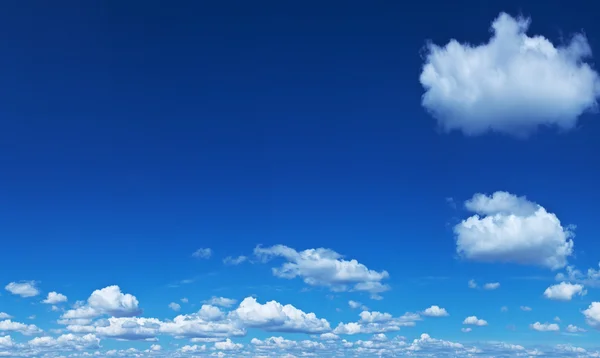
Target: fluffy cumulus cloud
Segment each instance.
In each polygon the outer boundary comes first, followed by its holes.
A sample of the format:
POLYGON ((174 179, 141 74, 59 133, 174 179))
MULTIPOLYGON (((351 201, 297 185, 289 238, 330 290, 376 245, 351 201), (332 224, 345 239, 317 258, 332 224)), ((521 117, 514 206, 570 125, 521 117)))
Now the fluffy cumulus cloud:
POLYGON ((42 303, 55 305, 56 304, 67 302, 67 296, 64 295, 56 292, 49 292, 46 299, 42 303))
POLYGON ((502 12, 491 24, 492 35, 489 42, 475 46, 452 39, 445 47, 429 43, 420 80, 425 90, 422 100, 423 107, 436 118, 441 128, 447 131, 459 130, 468 135, 478 135, 490 131, 524 137, 540 126, 552 126, 567 130, 576 126, 578 117, 586 111, 595 108, 600 94, 599 76, 585 60, 591 57, 592 53, 585 36, 578 34, 574 36, 565 45, 555 45, 542 35, 530 36, 526 35, 531 19, 514 17, 502 12))
POLYGON ((39 295, 40 293, 39 289, 36 286, 36 281, 22 281, 20 282, 12 282, 6 285, 5 288, 7 291, 14 295, 17 295, 25 298, 32 297, 39 295))
POLYGON ((544 323, 536 322, 530 325, 531 329, 542 332, 548 332, 559 331, 560 329, 559 325, 555 323, 544 323))
POLYGON ((230 317, 234 318, 246 326, 254 328, 260 328, 267 331, 288 332, 317 333, 324 333, 331 330, 328 320, 318 318, 314 313, 306 313, 289 304, 283 305, 275 301, 271 301, 261 304, 253 297, 248 297, 242 301, 237 309, 230 313, 230 317))
POLYGON ((507 192, 498 191, 489 196, 478 193, 465 202, 465 208, 475 214, 463 220, 454 227, 458 254, 467 259, 484 262, 501 262, 540 266, 555 270, 566 266, 568 257, 573 253, 573 232, 562 226, 560 221, 555 214, 549 212, 543 207, 522 197, 517 196, 507 192))
POLYGON ((584 296, 587 292, 582 284, 573 284, 566 282, 561 282, 561 283, 548 287, 544 292, 544 296, 549 299, 563 301, 570 301, 573 296, 577 295, 584 296))
POLYGON ((0 321, 0 332, 16 332, 20 333, 24 335, 33 335, 37 334, 42 333, 42 330, 35 325, 32 324, 28 325, 20 322, 16 322, 9 319, 0 321))
POLYGON ((332 250, 323 248, 303 250, 299 252, 282 244, 266 248, 256 246, 254 253, 259 259, 266 261, 278 256, 287 260, 282 266, 273 268, 273 273, 278 277, 290 279, 298 277, 302 278, 306 284, 313 286, 326 286, 335 291, 343 291, 352 290, 369 292, 376 297, 382 292, 389 290, 389 286, 381 282, 389 277, 388 271, 378 271, 372 270, 355 260, 346 260, 339 254, 332 250))
POLYGON ((68 320, 89 319, 103 315, 118 317, 126 317, 139 315, 141 312, 137 298, 130 294, 123 294, 119 286, 113 285, 94 291, 87 300, 87 304, 79 306, 65 312, 62 316, 62 320, 68 320))
POLYGON ((488 325, 488 322, 485 320, 477 318, 479 317, 474 316, 470 316, 466 318, 465 318, 463 322, 463 324, 467 325, 484 326, 488 325))
POLYGON ((446 311, 447 310, 436 305, 434 305, 424 310, 422 314, 425 316, 432 317, 442 317, 449 316, 448 312, 446 311))
POLYGON ((599 329, 600 329, 600 302, 592 302, 588 308, 582 312, 584 315, 588 324, 593 327, 599 329))

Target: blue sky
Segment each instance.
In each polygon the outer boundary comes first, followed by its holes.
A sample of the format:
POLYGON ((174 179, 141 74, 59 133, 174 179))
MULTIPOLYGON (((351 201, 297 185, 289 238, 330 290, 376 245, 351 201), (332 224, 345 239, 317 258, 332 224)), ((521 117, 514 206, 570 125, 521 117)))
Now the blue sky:
POLYGON ((19 357, 99 356, 142 357, 229 356, 233 357, 522 356, 600 356, 600 260, 595 209, 600 201, 597 102, 600 86, 594 55, 600 48, 598 8, 588 1, 515 2, 454 1, 374 2, 145 2, 5 2, 0 13, 1 76, 0 273, 0 356, 19 357))

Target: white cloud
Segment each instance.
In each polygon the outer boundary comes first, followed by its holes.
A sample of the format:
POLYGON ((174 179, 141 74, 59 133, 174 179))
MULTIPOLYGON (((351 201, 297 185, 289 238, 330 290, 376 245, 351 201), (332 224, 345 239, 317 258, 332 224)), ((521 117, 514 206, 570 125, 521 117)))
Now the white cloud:
POLYGON ((0 320, 3 320, 12 318, 12 316, 4 312, 0 312, 0 320))
POLYGON ((586 332, 586 330, 584 329, 571 324, 569 324, 566 329, 567 332, 573 333, 586 332))
POLYGON ((32 297, 36 296, 40 294, 40 292, 36 286, 36 281, 22 281, 20 282, 12 282, 6 285, 5 289, 11 293, 11 294, 18 295, 25 298, 32 297))
POLYGON ((177 303, 173 302, 172 302, 167 306, 174 311, 178 312, 179 310, 180 312, 181 306, 181 305, 177 303))
POLYGON ((469 325, 484 326, 488 325, 488 322, 482 319, 480 319, 475 316, 470 316, 466 318, 465 318, 462 324, 469 325))
POLYGON ((494 283, 488 283, 484 284, 483 288, 487 290, 494 290, 500 287, 500 283, 496 282, 494 283))
POLYGON ((524 198, 505 192, 499 191, 490 196, 478 193, 465 202, 465 208, 475 214, 455 226, 457 253, 466 259, 484 262, 506 262, 541 266, 555 270, 564 267, 567 263, 567 259, 573 252, 573 234, 568 228, 563 228, 555 214, 547 212, 545 208, 524 198))
POLYGON ((531 329, 542 332, 557 331, 561 330, 560 329, 559 325, 555 323, 544 323, 536 322, 530 325, 531 329))
POLYGON ((342 291, 353 290, 371 292, 377 299, 377 294, 389 290, 388 286, 380 282, 390 276, 386 271, 377 272, 354 260, 344 260, 340 254, 329 249, 322 248, 305 250, 299 252, 282 244, 267 248, 255 247, 254 254, 265 262, 274 257, 281 257, 287 260, 281 267, 273 268, 274 276, 290 279, 300 276, 306 284, 313 286, 326 286, 335 291, 342 291))
POLYGON ((83 305, 67 311, 60 317, 64 320, 81 319, 88 319, 103 315, 107 315, 117 317, 126 317, 139 315, 141 312, 137 298, 130 294, 123 294, 118 286, 114 285, 99 290, 95 290, 90 296, 87 301, 87 305, 83 305))
POLYGON ((199 259, 207 259, 211 257, 213 252, 212 251, 210 248, 200 248, 193 253, 192 256, 199 259))
POLYGON ((238 265, 248 260, 246 256, 241 256, 235 257, 229 256, 223 259, 223 263, 227 265, 238 265))
POLYGON ((9 319, 0 321, 0 332, 18 332, 25 335, 30 335, 37 334, 43 332, 35 325, 31 324, 29 325, 18 322, 12 321, 9 319))
POLYGON ((532 311, 532 308, 528 306, 520 306, 520 308, 522 311, 526 311, 527 312, 532 311))
POLYGON ((256 299, 252 297, 247 297, 242 301, 237 309, 231 312, 229 316, 241 322, 247 327, 258 328, 268 331, 311 333, 324 333, 331 330, 328 320, 317 318, 314 313, 306 313, 289 304, 283 305, 275 301, 270 301, 264 304, 258 303, 256 299))
POLYGON ((591 326, 595 328, 600 329, 600 302, 592 302, 588 308, 582 312, 586 318, 587 323, 591 326))
POLYGON ((438 307, 440 306, 434 305, 424 310, 422 314, 425 316, 432 317, 442 317, 449 316, 448 312, 443 308, 438 307))
POLYGON ((351 309, 359 309, 359 308, 363 311, 368 311, 369 309, 368 307, 364 305, 360 302, 350 300, 349 299, 348 304, 351 309))
POLYGON ((472 328, 468 327, 464 328, 461 328, 461 331, 465 333, 468 333, 472 331, 472 328))
POLYGON ((560 283, 549 287, 544 291, 544 296, 549 299, 555 300, 566 301, 570 301, 574 295, 578 295, 583 296, 588 292, 584 290, 584 286, 580 284, 573 284, 565 282, 560 283))
POLYGON ((508 311, 508 307, 506 306, 502 306, 501 308, 501 312, 507 312, 508 311))
POLYGON ((440 127, 446 131, 459 130, 468 135, 478 135, 491 131, 523 137, 532 132, 539 126, 553 126, 567 130, 575 127, 579 116, 584 112, 596 107, 600 89, 598 75, 584 60, 591 57, 591 49, 583 34, 576 34, 566 46, 556 46, 542 36, 526 36, 531 19, 513 17, 502 12, 492 23, 493 35, 487 43, 476 46, 452 40, 442 48, 432 43, 428 45, 426 60, 419 80, 426 91, 422 99, 422 106, 436 118, 440 127))
POLYGON ((74 349, 78 350, 91 349, 96 349, 100 347, 100 339, 92 334, 87 334, 82 336, 78 336, 73 334, 65 334, 55 338, 49 336, 37 337, 29 341, 28 344, 33 347, 38 348, 74 349))
POLYGON ((219 342, 215 342, 214 345, 215 349, 220 350, 227 350, 229 351, 234 350, 238 350, 243 348, 242 344, 232 342, 230 339, 226 339, 226 341, 219 342))
POLYGON ((421 320, 420 315, 408 312, 399 317, 393 317, 391 314, 387 313, 363 311, 359 314, 360 318, 359 322, 341 323, 333 330, 334 334, 350 335, 359 334, 376 334, 397 331, 401 329, 401 327, 408 327, 415 326, 417 321, 421 320))
POLYGON ((210 300, 205 300, 204 303, 217 306, 224 307, 230 307, 236 304, 238 300, 222 297, 218 297, 214 296, 209 299, 210 300))
MULTIPOLYGON (((590 268, 584 273, 577 269, 573 266, 566 266, 566 273, 558 273, 555 278, 558 281, 570 281, 583 284, 583 285, 591 287, 600 287, 600 269, 590 268)), ((598 265, 600 268, 600 263, 598 265)))
POLYGON ((56 304, 67 302, 67 296, 64 295, 56 292, 49 292, 46 299, 41 302, 44 302, 42 303, 55 305, 56 304))
POLYGON ((478 287, 478 286, 475 280, 472 279, 468 281, 468 287, 472 289, 474 289, 478 287))

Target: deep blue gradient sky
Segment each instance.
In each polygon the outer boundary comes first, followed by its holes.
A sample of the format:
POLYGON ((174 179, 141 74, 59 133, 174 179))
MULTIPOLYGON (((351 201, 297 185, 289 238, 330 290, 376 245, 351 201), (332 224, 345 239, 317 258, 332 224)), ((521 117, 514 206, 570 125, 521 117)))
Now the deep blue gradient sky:
MULTIPOLYGON (((424 89, 419 81, 427 41, 444 46, 451 39, 476 45, 490 40, 489 24, 503 11, 532 18, 529 34, 542 35, 558 46, 574 33, 583 31, 593 52, 600 52, 600 26, 595 15, 600 9, 589 1, 461 1, 380 2, 182 1, 2 2, 0 11, 0 231, 0 284, 35 280, 41 297, 27 298, 2 292, 0 308, 22 323, 33 313, 39 317, 32 322, 46 331, 55 327, 60 314, 39 303, 50 290, 66 294, 70 304, 112 284, 138 298, 145 317, 174 318, 167 305, 186 296, 197 307, 182 307, 181 313, 194 313, 211 296, 231 297, 239 301, 254 293, 261 304, 272 299, 327 319, 333 325, 356 320, 359 311, 350 311, 347 300, 361 301, 374 310, 396 316, 438 305, 449 310, 444 323, 423 321, 398 333, 412 340, 425 332, 437 338, 459 342, 501 341, 536 345, 549 340, 589 348, 599 337, 580 312, 598 298, 598 290, 588 286, 588 294, 563 304, 542 297, 557 271, 531 265, 474 262, 457 256, 453 227, 469 216, 462 204, 476 193, 507 192, 530 199, 558 217, 563 225, 577 225, 574 252, 568 262, 581 270, 597 267, 600 260, 596 209, 600 200, 599 115, 585 112, 571 131, 542 128, 526 139, 495 133, 469 137, 458 131, 445 133, 421 104, 424 89), (251 255, 255 247, 279 244, 296 249, 329 248, 376 271, 388 271, 390 290, 378 301, 361 292, 336 292, 272 275, 273 263, 222 264, 225 256, 251 255), (589 331, 578 336, 534 331, 528 326, 535 322, 551 322, 555 316, 589 331), (487 320, 490 325, 466 334, 460 331, 464 317, 474 315, 487 320), (502 283, 497 291, 476 291, 467 287, 467 280, 502 283), (213 255, 207 261, 191 257, 198 248, 212 248, 213 255), (532 306, 532 312, 520 312, 519 306, 532 306)), ((190 342, 160 338, 163 349, 176 349, 190 342)), ((249 345, 250 338, 283 335, 258 332, 233 341, 249 345)), ((105 339, 102 347, 127 347, 126 343, 105 339)), ((20 343, 32 339, 15 333, 12 338, 20 343)), ((151 343, 133 342, 130 346, 146 349, 151 343)))

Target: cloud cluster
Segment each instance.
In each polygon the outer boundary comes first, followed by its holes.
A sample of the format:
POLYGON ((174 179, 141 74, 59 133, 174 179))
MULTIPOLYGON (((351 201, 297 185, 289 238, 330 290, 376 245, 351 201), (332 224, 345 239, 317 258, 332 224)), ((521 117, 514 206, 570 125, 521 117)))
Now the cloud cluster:
POLYGON ((332 250, 323 248, 309 249, 300 252, 283 245, 278 245, 266 248, 258 246, 253 253, 264 262, 276 257, 281 257, 288 261, 281 266, 273 269, 274 276, 290 279, 298 277, 302 278, 306 284, 313 286, 325 286, 335 291, 346 291, 351 290, 369 292, 376 297, 380 293, 389 290, 389 286, 381 282, 389 277, 388 271, 377 271, 369 269, 364 265, 355 260, 346 260, 339 254, 332 250))
POLYGON ((465 208, 475 214, 463 220, 453 228, 456 236, 457 253, 466 259, 485 262, 501 262, 540 266, 555 270, 564 267, 567 263, 567 259, 573 252, 573 232, 562 226, 560 221, 555 214, 547 212, 545 208, 526 199, 506 192, 498 191, 489 196, 484 194, 476 194, 469 200, 465 201, 465 208))
POLYGON ((436 118, 440 127, 445 131, 460 130, 466 135, 479 135, 489 131, 524 137, 540 126, 551 126, 566 130, 574 128, 580 115, 597 107, 597 99, 600 95, 600 82, 598 74, 584 61, 592 56, 591 49, 584 35, 576 34, 565 46, 557 46, 543 36, 531 36, 526 35, 531 19, 521 17, 515 18, 502 12, 491 24, 492 36, 488 42, 477 46, 452 40, 443 47, 430 43, 428 45, 420 81, 425 90, 422 100, 423 107, 436 118))

